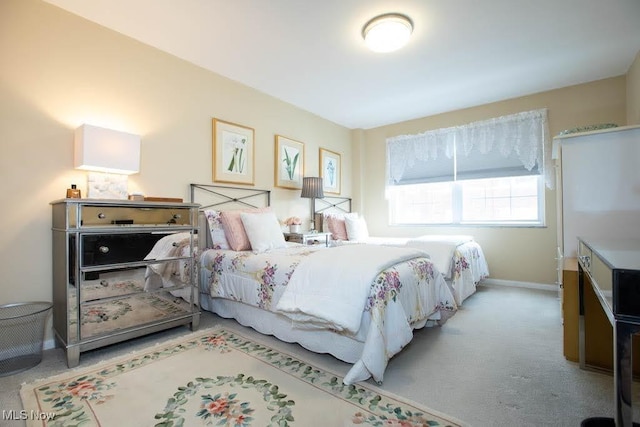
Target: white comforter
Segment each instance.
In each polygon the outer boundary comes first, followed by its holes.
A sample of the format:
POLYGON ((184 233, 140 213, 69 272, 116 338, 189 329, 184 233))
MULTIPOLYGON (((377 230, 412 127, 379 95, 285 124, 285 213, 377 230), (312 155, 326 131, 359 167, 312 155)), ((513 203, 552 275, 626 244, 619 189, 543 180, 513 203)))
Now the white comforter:
MULTIPOLYGON (((211 295, 211 304, 219 307, 226 316, 242 319, 241 323, 250 326, 264 333, 271 333, 287 341, 297 341, 314 351, 326 352, 355 365, 343 379, 347 385, 372 377, 377 381, 382 381, 388 360, 412 340, 412 329, 444 323, 457 309, 452 290, 428 258, 423 256, 398 263, 386 269, 380 266, 394 262, 387 255, 393 253, 388 246, 369 250, 363 245, 355 245, 351 248, 323 248, 319 246, 295 245, 255 255, 251 251, 207 250, 201 255, 201 267, 204 274, 201 291, 211 295), (328 294, 337 290, 352 306, 351 287, 356 287, 347 281, 347 276, 354 277, 361 273, 366 284, 366 292, 357 305, 364 303, 364 308, 357 312, 358 321, 350 320, 349 330, 359 323, 357 333, 348 332, 342 319, 334 318, 330 323, 341 324, 342 332, 337 332, 331 327, 322 327, 318 322, 311 327, 293 321, 277 308, 298 268, 304 266, 306 259, 317 257, 320 268, 316 288, 334 287, 334 291, 324 290, 328 294), (249 306, 272 313, 277 316, 268 320, 248 310, 249 306), (238 304, 229 310, 214 302, 222 299, 238 304), (357 273, 354 263, 367 265, 368 272, 357 273), (327 341, 329 330, 333 336, 327 341), (374 262, 374 251, 378 260, 374 262), (336 338, 340 343, 336 349, 336 338)), ((329 309, 338 305, 331 301, 329 309)), ((413 250, 405 253, 422 254, 413 250)), ((361 289, 352 294, 362 293, 361 289)))
POLYGON ((397 263, 426 255, 418 249, 367 245, 348 245, 334 248, 330 250, 320 251, 305 259, 298 265, 278 303, 276 309, 306 327, 319 326, 340 331, 345 330, 354 334, 359 330, 363 311, 374 279, 380 272, 397 263))
POLYGON ((365 239, 357 241, 340 241, 333 244, 340 246, 355 244, 361 244, 380 245, 396 247, 409 247, 418 249, 427 253, 440 272, 447 278, 450 278, 451 270, 451 265, 455 249, 462 244, 473 241, 473 236, 467 235, 425 235, 423 236, 410 238, 394 237, 368 237, 365 239))
POLYGON ((455 249, 462 244, 473 241, 473 237, 469 235, 426 235, 415 238, 408 239, 406 245, 415 248, 422 250, 429 254, 432 261, 438 269, 446 278, 450 278, 452 267, 451 265, 455 249))
POLYGON ((399 247, 411 247, 419 249, 427 253, 432 262, 442 274, 444 278, 452 283, 456 303, 461 306, 463 301, 475 292, 477 284, 489 275, 488 265, 481 248, 471 235, 425 235, 418 237, 405 238, 397 237, 371 237, 358 241, 333 241, 332 244, 336 246, 359 244, 381 245, 399 247))

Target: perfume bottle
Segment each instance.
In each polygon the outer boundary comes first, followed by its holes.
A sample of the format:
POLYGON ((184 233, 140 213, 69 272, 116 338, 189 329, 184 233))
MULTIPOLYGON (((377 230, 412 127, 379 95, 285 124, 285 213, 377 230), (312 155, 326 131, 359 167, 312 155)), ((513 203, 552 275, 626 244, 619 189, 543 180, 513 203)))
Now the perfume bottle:
POLYGON ((73 184, 72 183, 71 188, 67 189, 66 196, 68 198, 81 198, 81 191, 78 189, 77 188, 75 184, 73 184))

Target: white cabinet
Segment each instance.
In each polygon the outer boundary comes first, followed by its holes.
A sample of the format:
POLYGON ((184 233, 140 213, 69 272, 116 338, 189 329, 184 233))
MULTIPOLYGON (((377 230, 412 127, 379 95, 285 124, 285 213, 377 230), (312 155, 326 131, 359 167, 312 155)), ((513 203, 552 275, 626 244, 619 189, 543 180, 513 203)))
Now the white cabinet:
POLYGON ((560 180, 558 186, 559 202, 559 233, 558 246, 564 258, 575 258, 578 244, 578 237, 606 237, 619 238, 640 237, 640 126, 628 126, 599 131, 571 134, 554 138, 555 151, 559 152, 560 180))

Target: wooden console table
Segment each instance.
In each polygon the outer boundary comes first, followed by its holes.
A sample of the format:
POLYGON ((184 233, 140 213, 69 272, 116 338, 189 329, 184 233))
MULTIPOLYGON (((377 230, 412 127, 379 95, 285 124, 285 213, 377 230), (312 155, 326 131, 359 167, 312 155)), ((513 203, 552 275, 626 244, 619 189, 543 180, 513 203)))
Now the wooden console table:
POLYGON ((578 279, 580 307, 579 328, 579 359, 581 368, 585 368, 584 294, 585 280, 587 276, 602 307, 613 328, 613 341, 614 409, 615 425, 619 427, 633 427, 632 398, 632 335, 640 331, 640 239, 578 238, 578 279))

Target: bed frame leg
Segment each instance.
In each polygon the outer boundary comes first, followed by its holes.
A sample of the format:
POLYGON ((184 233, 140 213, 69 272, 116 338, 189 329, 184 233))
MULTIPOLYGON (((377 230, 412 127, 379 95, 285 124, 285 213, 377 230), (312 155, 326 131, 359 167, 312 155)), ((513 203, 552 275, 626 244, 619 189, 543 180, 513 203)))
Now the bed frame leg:
POLYGON ((193 315, 192 320, 190 324, 190 327, 191 331, 195 331, 198 329, 200 321, 200 313, 198 313, 193 315))

